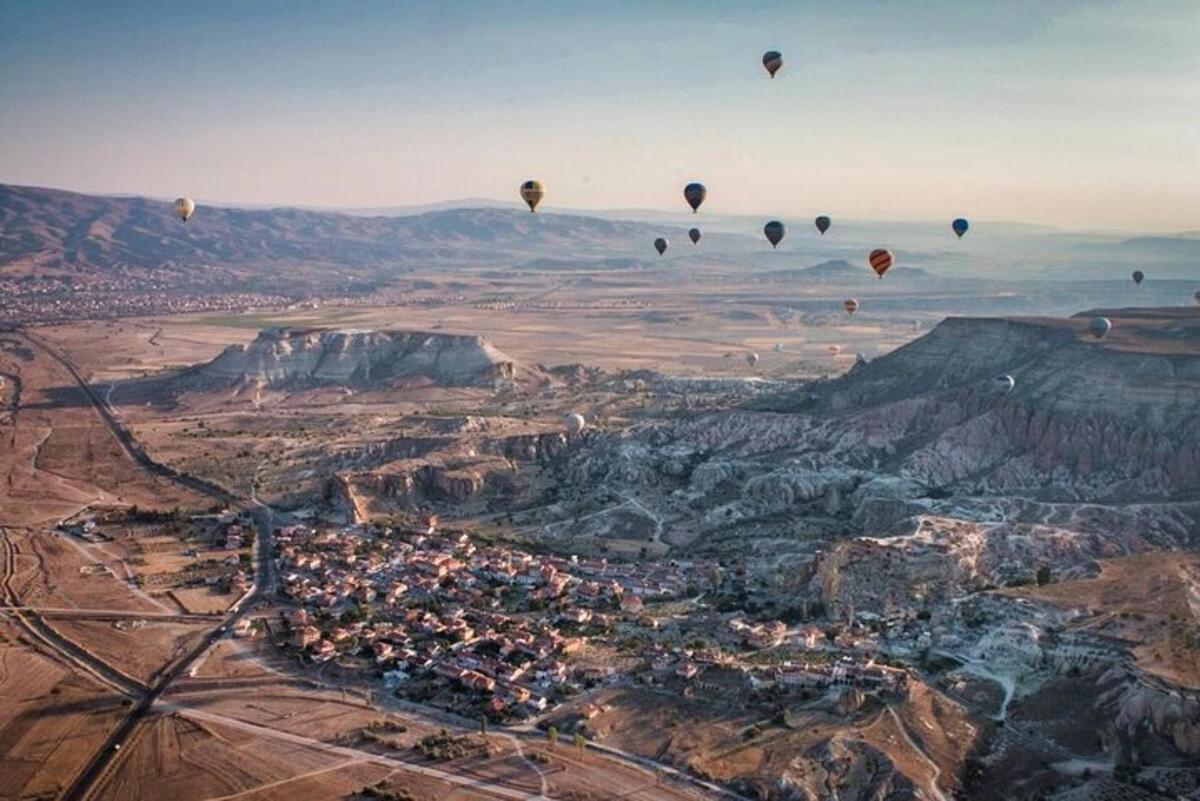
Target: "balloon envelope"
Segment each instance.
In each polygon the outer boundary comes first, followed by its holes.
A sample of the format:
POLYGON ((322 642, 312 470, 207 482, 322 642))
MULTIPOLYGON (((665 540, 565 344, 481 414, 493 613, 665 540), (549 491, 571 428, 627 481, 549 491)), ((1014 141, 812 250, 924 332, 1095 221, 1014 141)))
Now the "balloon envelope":
POLYGON ((699 243, 702 235, 699 228, 691 228, 688 233, 689 237, 693 244, 699 243))
POLYGON ((822 235, 827 231, 831 224, 831 218, 825 215, 817 216, 814 222, 817 229, 822 235))
POLYGON ((1101 317, 1096 317, 1091 320, 1088 327, 1089 332, 1094 337, 1098 339, 1106 336, 1112 328, 1112 324, 1107 318, 1101 317))
POLYGON ((668 240, 662 237, 660 237, 654 240, 654 246, 660 256, 664 254, 669 245, 668 240))
POLYGON ((783 223, 777 220, 771 220, 764 227, 764 235, 775 249, 785 236, 786 229, 783 223))
POLYGON ((1144 273, 1140 270, 1135 270, 1132 274, 1132 278, 1135 283, 1140 285, 1144 279, 1144 273))
POLYGON ((181 197, 174 202, 173 208, 175 215, 185 222, 194 214, 196 206, 195 202, 189 198, 181 197))
POLYGON ((859 306, 857 299, 851 298, 844 301, 844 306, 847 312, 851 315, 858 310, 859 306))
POLYGON ((827 353, 832 357, 836 357, 841 354, 841 349, 839 345, 828 345, 826 348, 827 353))
POLYGON ((894 260, 893 255, 890 250, 881 248, 871 251, 868 258, 871 267, 880 279, 890 268, 894 260))
POLYGON ((746 361, 751 367, 756 366, 759 361, 759 356, 756 352, 751 352, 746 354, 746 361))
POLYGON ((781 53, 775 50, 771 50, 764 53, 762 60, 763 65, 772 79, 782 66, 783 62, 783 58, 781 53))
POLYGON ((959 239, 966 233, 969 228, 969 222, 964 218, 958 218, 952 221, 952 229, 959 239))
POLYGON ((996 389, 1002 393, 1009 393, 1015 386, 1015 380, 1011 375, 1003 374, 1005 375, 1000 375, 993 379, 993 384, 996 389))
POLYGON ((706 198, 707 192, 706 187, 701 183, 697 182, 693 182, 686 185, 683 192, 685 200, 695 213, 706 198))
POLYGON ((534 212, 537 206, 545 194, 544 186, 538 180, 528 180, 520 186, 520 194, 522 198, 527 204, 531 212, 534 212))
POLYGON ((564 415, 564 424, 569 434, 579 434, 586 426, 586 419, 580 414, 575 412, 571 412, 564 415))

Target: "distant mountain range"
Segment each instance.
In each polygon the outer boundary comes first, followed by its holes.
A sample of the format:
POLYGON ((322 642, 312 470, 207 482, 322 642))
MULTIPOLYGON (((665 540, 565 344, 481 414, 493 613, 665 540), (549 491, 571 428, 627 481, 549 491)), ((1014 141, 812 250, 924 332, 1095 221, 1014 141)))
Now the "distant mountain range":
POLYGON ((644 221, 611 219, 612 211, 589 214, 530 213, 495 201, 479 201, 489 207, 463 208, 448 202, 443 208, 396 216, 285 208, 241 209, 202 205, 186 225, 172 215, 170 202, 142 198, 87 195, 59 190, 0 184, 0 279, 57 279, 78 288, 99 282, 144 282, 148 286, 204 291, 250 290, 271 293, 364 291, 418 269, 518 269, 573 272, 637 270, 686 258, 689 266, 734 267, 745 274, 829 280, 871 277, 859 266, 869 247, 889 246, 897 253, 897 264, 887 282, 922 276, 924 271, 1011 281, 1042 277, 1070 280, 1120 280, 1134 267, 1145 270, 1150 280, 1196 277, 1200 272, 1200 239, 1193 235, 1132 237, 1072 234, 1017 224, 980 225, 960 242, 943 226, 927 223, 874 223, 836 220, 826 236, 818 236, 808 220, 789 222, 788 236, 778 252, 765 247, 759 222, 749 217, 646 212, 644 221), (672 247, 661 260, 651 246, 657 236, 669 237, 672 247), (700 224, 705 236, 698 247, 687 241, 686 228, 700 224))
POLYGON ((686 237, 683 229, 562 214, 534 214, 513 209, 451 209, 407 216, 371 217, 283 208, 251 210, 201 206, 187 224, 174 217, 168 203, 140 198, 101 197, 47 189, 0 185, 0 276, 59 275, 82 281, 123 273, 192 273, 198 268, 218 268, 254 286, 323 275, 340 284, 348 279, 384 279, 417 266, 510 266, 545 259, 596 261, 654 255, 652 245, 655 236, 686 237))

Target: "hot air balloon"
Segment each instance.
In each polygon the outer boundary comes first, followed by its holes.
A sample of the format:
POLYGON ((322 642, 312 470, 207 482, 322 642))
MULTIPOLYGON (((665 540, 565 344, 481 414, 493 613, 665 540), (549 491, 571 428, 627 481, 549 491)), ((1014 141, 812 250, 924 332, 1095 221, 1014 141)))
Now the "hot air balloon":
POLYGON ((750 367, 754 367, 758 364, 759 360, 759 355, 755 352, 750 352, 745 355, 746 360, 750 367))
POLYGON ((1015 380, 1011 375, 1003 374, 994 378, 992 382, 995 389, 1002 394, 1006 394, 1011 391, 1015 386, 1015 380))
POLYGON ((1195 301, 1199 304, 1200 304, 1200 290, 1199 290, 1195 292, 1194 297, 1195 301))
POLYGON ((771 50, 764 53, 762 60, 763 66, 768 72, 770 77, 773 79, 778 70, 782 67, 783 62, 783 58, 781 53, 775 50, 771 50))
POLYGON ((522 198, 527 204, 531 212, 534 212, 537 206, 545 194, 545 189, 541 182, 534 180, 528 180, 520 186, 520 194, 522 198))
POLYGON ((786 229, 783 223, 777 220, 771 220, 764 227, 764 235, 771 244, 773 248, 777 248, 778 244, 784 237, 786 233, 786 229))
POLYGON ((871 267, 880 279, 891 268, 893 261, 893 255, 890 250, 880 248, 870 252, 868 259, 871 267))
POLYGON ((784 352, 785 348, 784 343, 776 343, 773 347, 775 352, 784 352))
POLYGON ((660 256, 662 256, 668 248, 669 244, 668 239, 661 237, 655 239, 654 246, 660 256))
POLYGON ((1143 282, 1144 278, 1144 273, 1140 270, 1135 270, 1132 274, 1132 278, 1135 284, 1139 285, 1143 282))
POLYGON ((693 182, 685 186, 683 192, 685 200, 692 209, 694 213, 698 212, 698 209, 705 199, 707 194, 706 188, 703 183, 693 182))
POLYGON ((569 435, 576 435, 582 432, 586 426, 586 420, 582 415, 576 412, 571 412, 564 415, 564 425, 569 435))
POLYGON ((814 223, 820 234, 822 235, 827 231, 831 224, 831 219, 825 215, 816 216, 814 223))
POLYGON ((174 202, 173 210, 175 215, 185 222, 194 214, 196 206, 195 202, 191 198, 181 197, 174 202))
POLYGON ((964 234, 969 230, 969 222, 964 218, 957 218, 952 221, 951 228, 960 240, 964 234))
POLYGON ((835 358, 840 355, 841 351, 840 345, 832 344, 826 347, 826 351, 831 358, 835 358))
POLYGON ((688 233, 689 237, 693 244, 697 244, 700 240, 702 235, 699 228, 691 228, 688 233))
POLYGON ((1088 327, 1088 331, 1095 338, 1099 339, 1103 338, 1108 334, 1112 327, 1111 323, 1107 318, 1101 317, 1096 317, 1091 320, 1088 327))
POLYGON ((846 299, 843 304, 847 312, 851 315, 857 311, 859 307, 859 302, 855 298, 846 299))
POLYGON ((867 364, 869 360, 865 353, 861 352, 857 352, 855 355, 855 361, 857 365, 862 365, 867 364))

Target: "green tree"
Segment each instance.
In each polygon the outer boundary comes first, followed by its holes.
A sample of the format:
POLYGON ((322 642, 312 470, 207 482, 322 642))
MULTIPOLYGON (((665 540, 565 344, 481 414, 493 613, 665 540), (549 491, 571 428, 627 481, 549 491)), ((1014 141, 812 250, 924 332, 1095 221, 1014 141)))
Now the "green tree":
POLYGON ((1052 577, 1050 567, 1047 565, 1043 565, 1037 570, 1036 577, 1036 582, 1038 586, 1044 586, 1048 584, 1052 581, 1052 577))
POLYGON ((546 736, 548 743, 552 745, 556 744, 558 740, 558 731, 556 727, 552 725, 547 729, 546 736))
POLYGON ((586 740, 581 733, 576 732, 573 737, 573 745, 578 751, 583 752, 586 747, 586 740))

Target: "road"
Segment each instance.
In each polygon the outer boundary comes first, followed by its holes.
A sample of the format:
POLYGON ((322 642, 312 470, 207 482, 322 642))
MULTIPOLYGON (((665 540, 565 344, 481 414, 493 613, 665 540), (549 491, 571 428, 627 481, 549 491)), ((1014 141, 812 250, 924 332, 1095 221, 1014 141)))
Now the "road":
POLYGON ((913 751, 929 764, 933 772, 930 782, 930 789, 936 801, 949 801, 945 795, 938 786, 938 780, 941 775, 941 769, 933 759, 929 757, 920 745, 913 740, 903 722, 890 705, 886 710, 896 724, 900 733, 905 741, 913 751))
MULTIPOLYGON (((227 631, 262 594, 263 586, 274 587, 273 568, 271 557, 271 510, 256 500, 240 499, 219 485, 183 473, 154 461, 144 451, 106 403, 87 382, 72 363, 46 342, 26 330, 20 334, 36 349, 55 361, 71 376, 129 458, 142 469, 194 492, 248 512, 255 521, 257 530, 255 549, 256 570, 252 587, 195 647, 160 673, 158 681, 144 693, 90 761, 63 796, 64 801, 81 801, 88 798, 137 726, 172 683, 181 676, 186 676, 192 664, 227 631)), ((12 606, 19 606, 19 599, 9 597, 6 601, 12 606)))

